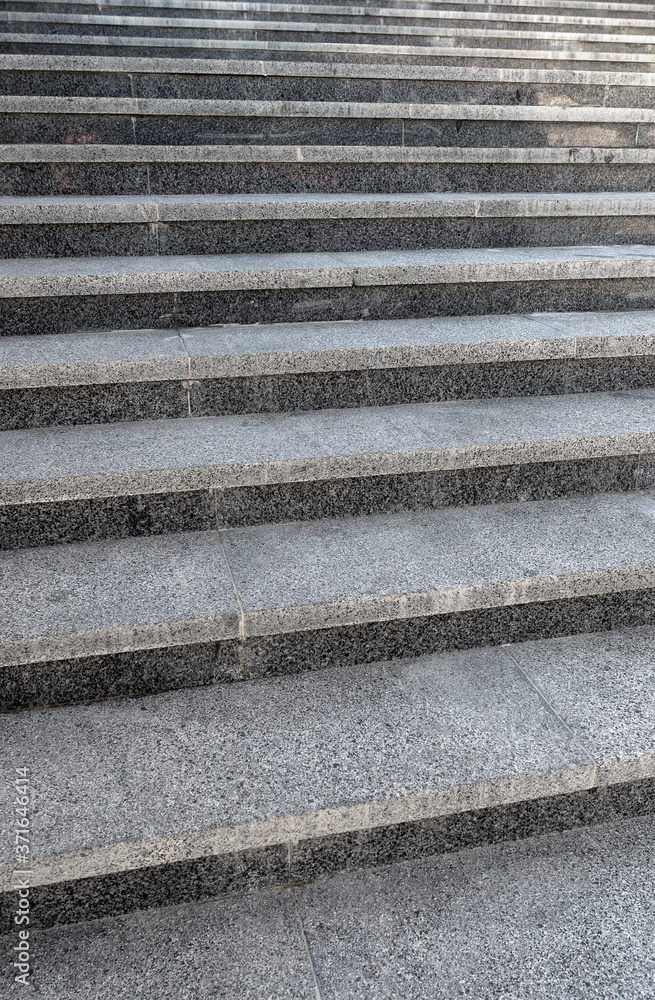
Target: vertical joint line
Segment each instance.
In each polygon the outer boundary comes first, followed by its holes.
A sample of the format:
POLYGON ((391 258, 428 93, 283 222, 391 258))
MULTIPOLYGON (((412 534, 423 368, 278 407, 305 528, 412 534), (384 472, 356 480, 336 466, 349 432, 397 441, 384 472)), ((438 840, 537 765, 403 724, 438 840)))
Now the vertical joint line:
POLYGON ((592 776, 592 787, 596 787, 598 778, 598 765, 591 752, 583 741, 571 728, 526 671, 519 663, 509 649, 507 644, 501 648, 516 668, 552 714, 564 728, 570 736, 573 741, 584 751, 593 767, 592 776))
POLYGON ((242 600, 225 548, 222 536, 222 532, 219 530, 217 525, 216 529, 218 533, 219 540, 225 563, 234 591, 235 596, 239 609, 239 640, 243 643, 245 639, 245 614, 242 600))
POLYGON ((293 898, 296 915, 298 922, 301 937, 313 979, 316 1000, 322 1000, 322 996, 318 980, 312 955, 309 946, 299 906, 295 889, 291 888, 291 893, 293 898))

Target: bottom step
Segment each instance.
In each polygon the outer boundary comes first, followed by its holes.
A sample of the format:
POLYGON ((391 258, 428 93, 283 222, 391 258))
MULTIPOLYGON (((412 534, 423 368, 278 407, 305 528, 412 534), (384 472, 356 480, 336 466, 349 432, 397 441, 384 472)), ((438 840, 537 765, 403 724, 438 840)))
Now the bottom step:
MULTIPOLYGON (((32 926, 77 922, 99 916, 308 881, 337 871, 367 867, 655 811, 655 628, 646 627, 333 670, 121 700, 5 715, 0 756, 8 766, 3 815, 12 815, 14 792, 10 785, 13 768, 28 768, 34 803, 30 864, 32 926)), ((4 837, 0 873, 5 933, 10 931, 16 904, 13 845, 4 837)))
POLYGON ((535 998, 542 1000, 586 1000, 593 997, 651 1000, 655 968, 652 916, 655 899, 655 817, 651 816, 463 852, 447 857, 408 862, 374 872, 349 873, 300 889, 262 892, 243 898, 220 900, 200 906, 183 906, 34 933, 33 995, 61 1000, 92 996, 97 1000, 131 1000, 136 996, 172 1000, 184 997, 261 1000, 446 1000, 468 997, 484 1000, 535 998))

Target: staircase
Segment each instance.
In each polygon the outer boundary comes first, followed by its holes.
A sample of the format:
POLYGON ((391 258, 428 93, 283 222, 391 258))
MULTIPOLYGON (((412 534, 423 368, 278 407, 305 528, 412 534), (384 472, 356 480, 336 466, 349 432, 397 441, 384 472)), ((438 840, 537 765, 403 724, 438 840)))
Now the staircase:
MULTIPOLYGON (((655 4, 577 0, 395 0, 394 6, 213 0, 3 0, 0 16, 0 569, 4 611, 0 628, 1 739, 11 831, 14 767, 29 767, 33 789, 30 862, 32 926, 42 928, 300 883, 324 876, 644 816, 655 809, 655 71, 655 4)), ((2 933, 13 934, 15 849, 7 833, 1 851, 2 933)))

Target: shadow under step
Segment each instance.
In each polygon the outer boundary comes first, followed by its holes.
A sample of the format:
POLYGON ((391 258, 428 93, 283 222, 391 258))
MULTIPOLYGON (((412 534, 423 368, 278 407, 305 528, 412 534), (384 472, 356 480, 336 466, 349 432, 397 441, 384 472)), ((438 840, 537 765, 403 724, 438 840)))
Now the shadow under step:
POLYGON ((56 144, 9 144, 0 147, 0 190, 4 196, 55 195, 151 195, 304 192, 336 193, 483 192, 491 193, 653 191, 655 187, 655 149, 574 147, 528 148, 337 146, 171 146, 101 145, 79 142, 56 144))
POLYGON ((206 59, 88 56, 43 56, 27 55, 0 55, 0 93, 8 95, 217 99, 354 101, 359 102, 478 103, 521 105, 585 105, 615 107, 652 107, 654 82, 651 74, 525 68, 521 70, 431 65, 341 63, 243 59, 206 59))
POLYGON ((655 146, 655 108, 493 105, 489 104, 414 104, 410 103, 161 99, 157 98, 1 96, 0 101, 0 141, 4 143, 166 144, 307 145, 494 147, 651 147, 655 146))

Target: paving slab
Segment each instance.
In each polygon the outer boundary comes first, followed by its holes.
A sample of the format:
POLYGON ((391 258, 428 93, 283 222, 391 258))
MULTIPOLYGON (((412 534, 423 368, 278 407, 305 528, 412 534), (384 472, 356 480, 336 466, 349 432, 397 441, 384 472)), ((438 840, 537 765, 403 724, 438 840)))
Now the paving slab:
POLYGON ((653 974, 652 881, 655 822, 651 816, 585 831, 553 835, 519 843, 475 850, 446 858, 395 866, 385 871, 340 876, 298 891, 300 909, 323 1000, 358 1000, 367 997, 447 1000, 473 996, 478 1000, 495 1000, 499 997, 534 997, 543 1000, 586 1000, 590 997, 644 998, 651 997, 653 974))
POLYGON ((620 772, 626 781, 637 775, 642 764, 650 771, 652 765, 642 756, 644 749, 649 754, 655 735, 655 700, 652 695, 655 642, 655 632, 652 628, 594 635, 577 636, 540 643, 526 643, 507 648, 510 654, 569 728, 592 752, 599 765, 599 781, 614 780, 620 772))
MULTIPOLYGON (((157 1000, 209 1000, 218 996, 227 1000, 271 1000, 317 1000, 313 972, 305 945, 293 895, 285 890, 238 899, 137 913, 100 923, 96 922, 54 929, 31 939, 35 946, 33 972, 28 986, 10 984, 8 996, 22 988, 25 994, 50 1000, 127 1000, 135 996, 157 1000)), ((0 947, 9 945, 10 938, 2 937, 0 947)))

